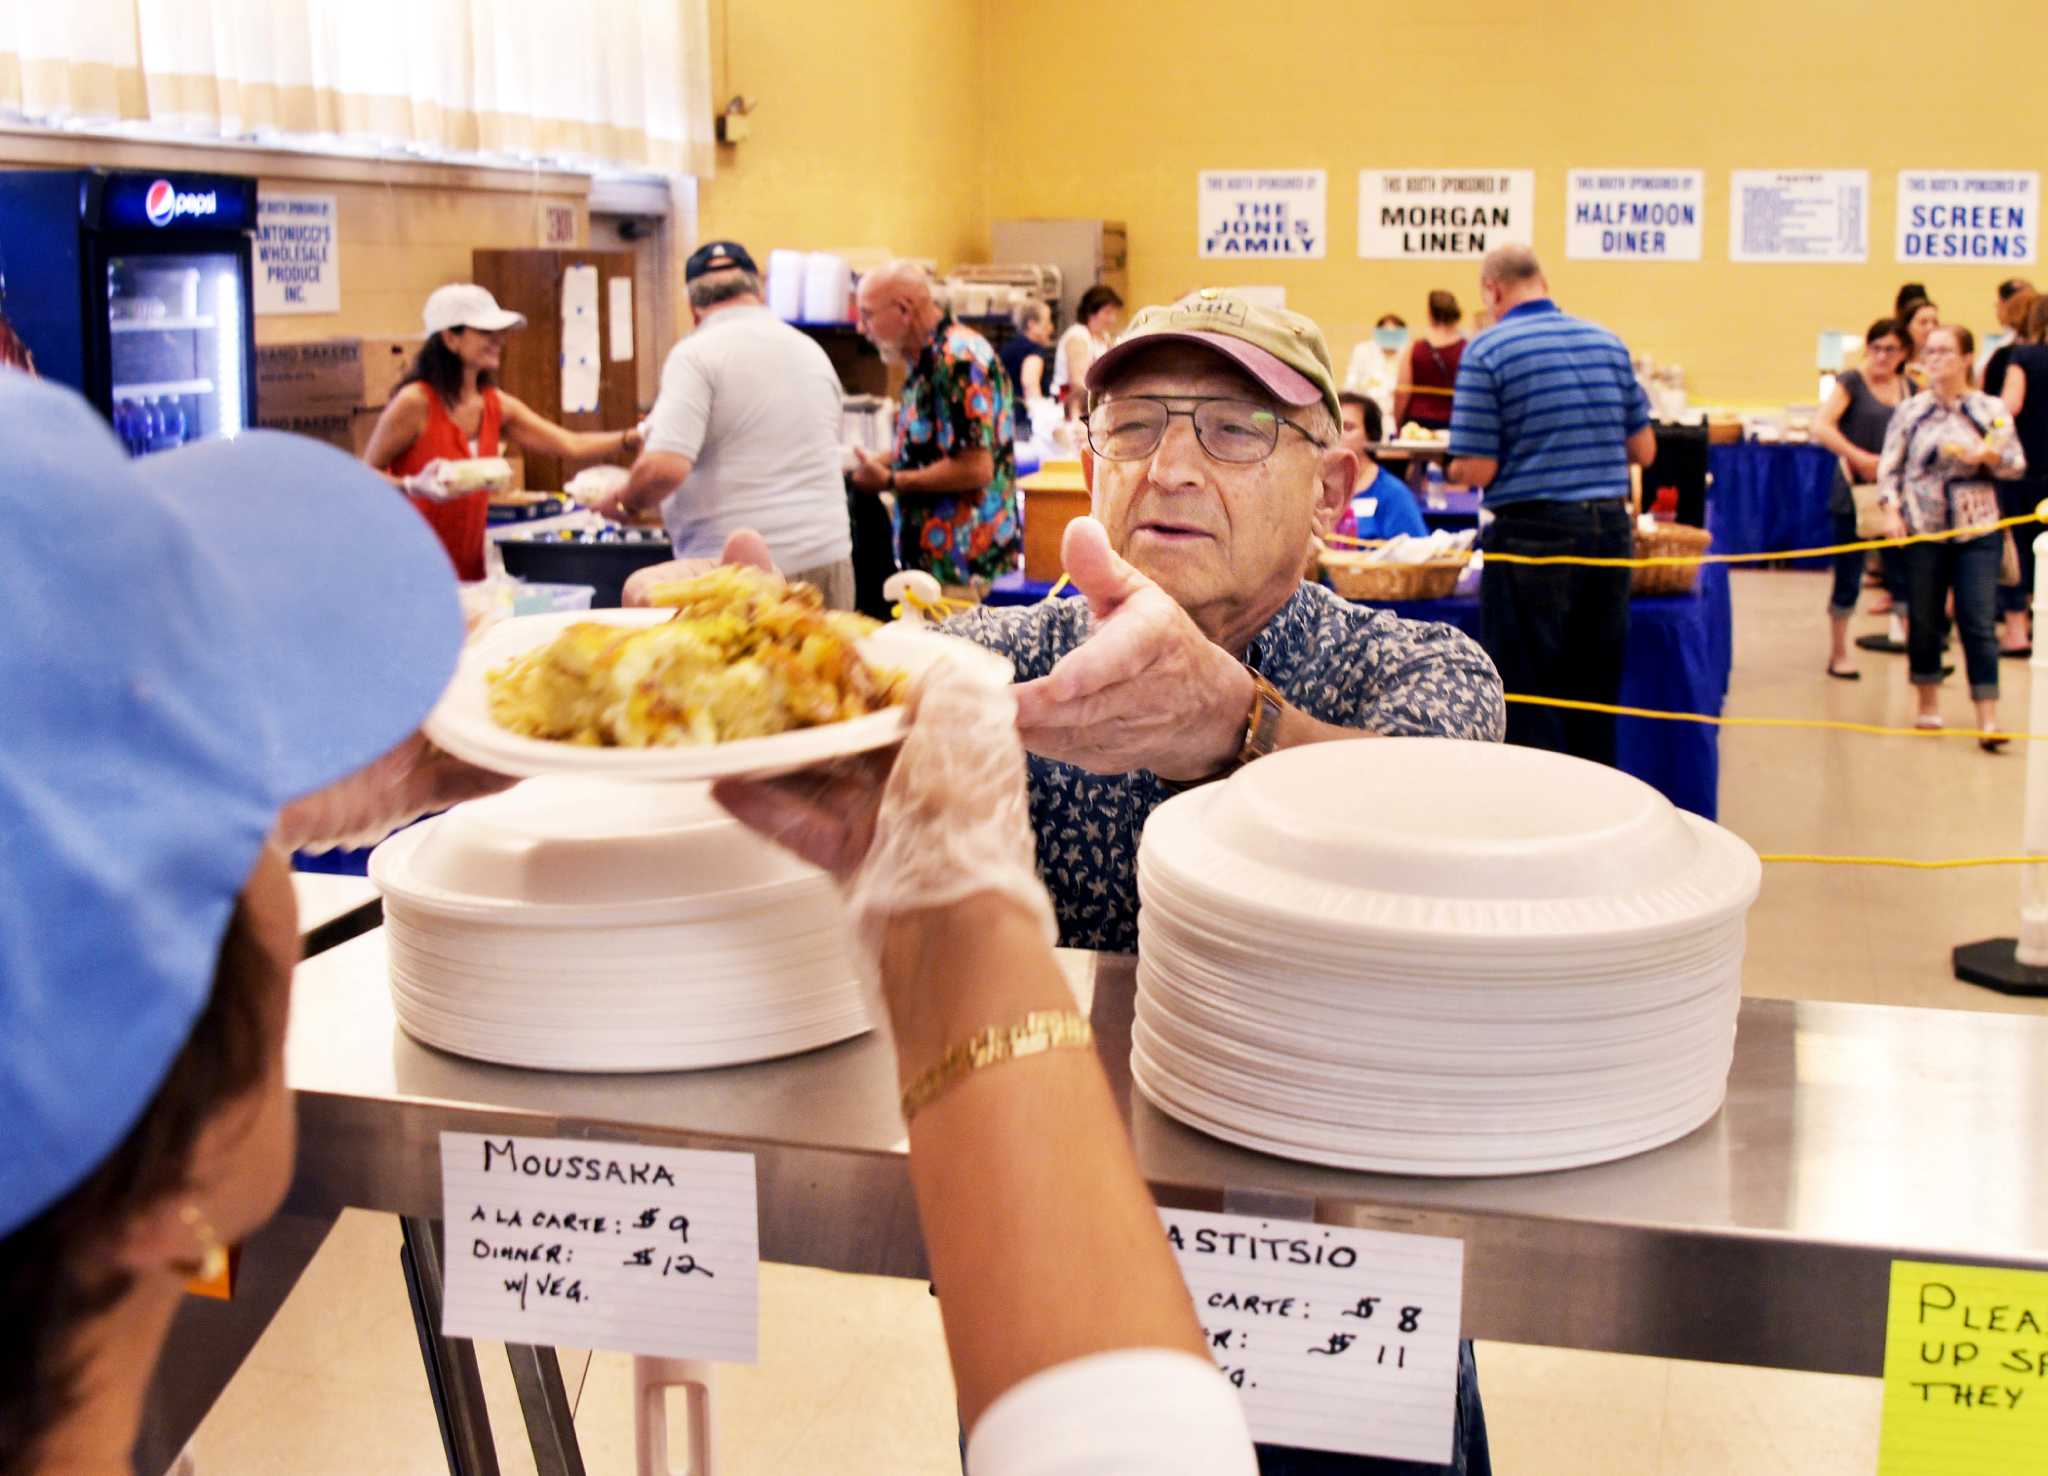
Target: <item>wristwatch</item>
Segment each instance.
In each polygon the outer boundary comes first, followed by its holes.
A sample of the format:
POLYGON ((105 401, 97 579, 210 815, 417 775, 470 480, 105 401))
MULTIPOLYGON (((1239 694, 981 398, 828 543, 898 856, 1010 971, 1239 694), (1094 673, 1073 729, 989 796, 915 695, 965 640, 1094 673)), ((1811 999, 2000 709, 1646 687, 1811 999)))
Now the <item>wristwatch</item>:
POLYGON ((1253 682, 1254 689, 1238 751, 1234 758, 1212 773, 1193 780, 1179 781, 1160 777, 1160 784, 1171 793, 1177 794, 1228 776, 1256 759, 1275 751, 1278 745, 1279 729, 1286 700, 1273 684, 1248 663, 1239 661, 1253 682))

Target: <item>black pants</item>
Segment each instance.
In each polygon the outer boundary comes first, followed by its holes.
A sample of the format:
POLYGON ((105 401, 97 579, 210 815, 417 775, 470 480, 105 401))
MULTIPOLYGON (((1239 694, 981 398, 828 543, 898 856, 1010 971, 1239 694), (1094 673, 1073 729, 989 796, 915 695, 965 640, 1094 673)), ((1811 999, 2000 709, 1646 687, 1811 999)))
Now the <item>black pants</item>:
MULTIPOLYGON (((1532 566, 1494 562, 1492 553, 1629 557, 1634 532, 1626 503, 1619 500, 1576 502, 1543 499, 1500 507, 1487 532, 1481 589, 1482 639, 1509 693, 1614 704, 1619 697, 1628 631, 1630 570, 1579 566, 1532 566)), ((1510 702, 1507 711, 1507 742, 1570 754, 1612 766, 1616 761, 1615 719, 1609 716, 1510 702)))
MULTIPOLYGON (((2035 560, 2032 542, 2041 529, 2036 525, 2021 525, 2011 530, 2016 542, 2021 580, 2018 586, 2000 586, 1998 592, 1998 608, 2001 614, 2028 611, 2031 607, 2035 577, 2035 560)), ((2041 501, 2048 498, 2048 480, 2030 478, 2013 481, 2001 481, 1997 486, 2001 517, 2011 517, 2031 514, 2041 501)))

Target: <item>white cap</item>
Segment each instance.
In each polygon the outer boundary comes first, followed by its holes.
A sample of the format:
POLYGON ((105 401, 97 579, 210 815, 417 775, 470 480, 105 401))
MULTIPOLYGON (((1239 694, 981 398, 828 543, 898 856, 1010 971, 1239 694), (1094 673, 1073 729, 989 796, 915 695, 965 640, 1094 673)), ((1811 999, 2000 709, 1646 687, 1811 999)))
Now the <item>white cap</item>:
POLYGON ((437 288, 428 298, 423 311, 424 326, 429 333, 464 327, 485 331, 498 331, 525 326, 527 321, 524 315, 501 308, 487 288, 471 283, 458 283, 437 288))

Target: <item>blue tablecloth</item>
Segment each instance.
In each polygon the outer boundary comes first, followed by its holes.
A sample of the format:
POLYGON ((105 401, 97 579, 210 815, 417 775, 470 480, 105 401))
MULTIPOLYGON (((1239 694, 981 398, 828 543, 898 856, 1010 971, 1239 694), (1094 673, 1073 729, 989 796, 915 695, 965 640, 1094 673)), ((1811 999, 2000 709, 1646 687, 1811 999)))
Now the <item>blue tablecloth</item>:
POLYGON ((1442 530, 1455 532, 1478 527, 1482 494, 1477 491, 1458 490, 1442 494, 1443 507, 1433 508, 1418 495, 1418 503, 1426 526, 1432 531, 1442 530))
MULTIPOLYGON (((1732 611, 1726 569, 1710 566, 1702 569, 1698 593, 1689 596, 1633 599, 1620 705, 1719 716, 1726 696, 1732 658, 1732 611)), ((1617 736, 1619 767, 1655 787, 1679 807, 1713 820, 1718 811, 1718 729, 1712 726, 1660 720, 1619 718, 1617 736)), ((1404 618, 1449 623, 1479 639, 1480 609, 1476 595, 1387 605, 1404 618)))
MULTIPOLYGON (((1814 445, 1771 445, 1746 443, 1711 446, 1708 461, 1712 482, 1708 497, 1708 527, 1713 536, 1712 551, 1719 553, 1763 552, 1825 546, 1835 541, 1827 508, 1837 462, 1833 454, 1814 445)), ((1826 560, 1793 561, 1792 567, 1824 567, 1826 560)))
MULTIPOLYGON (((1638 599, 1631 602, 1630 632, 1621 705, 1719 716, 1726 696, 1732 662, 1732 611, 1727 570, 1719 565, 1702 568, 1698 592, 1684 597, 1638 599)), ((1718 730, 1712 726, 1660 720, 1618 719, 1617 746, 1621 769, 1653 785, 1679 806, 1713 820, 1718 810, 1718 730)), ((1479 639, 1480 613, 1476 595, 1433 601, 1399 603, 1387 606, 1405 618, 1449 623, 1479 639)), ((1051 585, 1026 580, 1020 572, 996 581, 984 599, 990 605, 1027 605, 1045 597, 1051 585)), ((1062 596, 1076 593, 1069 585, 1062 596)))

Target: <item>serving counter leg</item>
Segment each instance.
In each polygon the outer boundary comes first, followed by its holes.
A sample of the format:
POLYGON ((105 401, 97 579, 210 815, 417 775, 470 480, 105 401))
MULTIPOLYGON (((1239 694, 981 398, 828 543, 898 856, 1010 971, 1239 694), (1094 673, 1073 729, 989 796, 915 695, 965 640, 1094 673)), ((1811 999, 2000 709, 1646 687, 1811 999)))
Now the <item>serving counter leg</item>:
POLYGON ((536 1465, 537 1476, 585 1476, 585 1469, 555 1348, 508 1344, 506 1349, 536 1465))
POLYGON ((400 1253, 425 1369, 451 1476, 499 1476, 481 1378, 472 1341, 440 1336, 437 1313, 444 1300, 440 1224, 427 1218, 401 1218, 403 1241, 400 1253))

